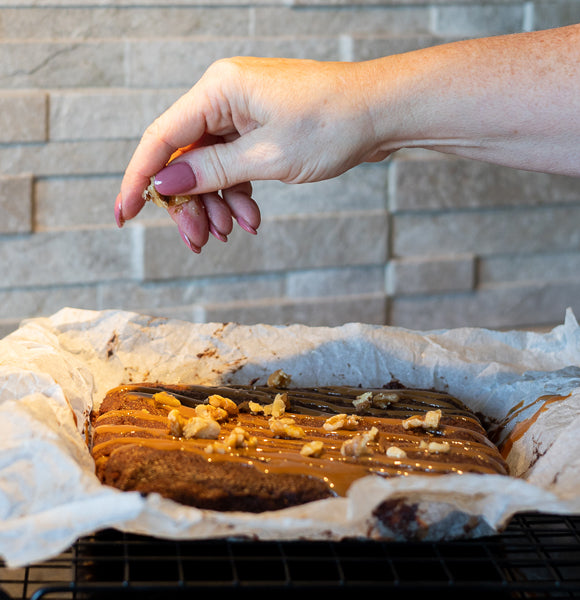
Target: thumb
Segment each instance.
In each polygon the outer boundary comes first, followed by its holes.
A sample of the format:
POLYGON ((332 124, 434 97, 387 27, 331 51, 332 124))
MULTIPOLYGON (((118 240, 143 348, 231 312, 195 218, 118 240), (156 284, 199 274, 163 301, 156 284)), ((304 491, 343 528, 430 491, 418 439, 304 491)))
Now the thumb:
POLYGON ((281 153, 276 144, 263 142, 259 133, 255 130, 230 142, 216 143, 198 147, 188 152, 183 153, 155 176, 155 186, 158 192, 165 195, 181 195, 209 193, 227 189, 252 180, 280 179, 282 174, 281 163, 281 153))

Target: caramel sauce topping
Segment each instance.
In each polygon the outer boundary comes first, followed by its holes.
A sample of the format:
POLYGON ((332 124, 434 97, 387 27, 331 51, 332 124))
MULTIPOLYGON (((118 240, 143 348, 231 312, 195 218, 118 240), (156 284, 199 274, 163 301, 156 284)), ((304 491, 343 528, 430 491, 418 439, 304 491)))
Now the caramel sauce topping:
MULTIPOLYGON (((371 406, 359 418, 355 428, 328 430, 323 427, 327 419, 334 414, 356 414, 351 400, 368 391, 349 388, 332 388, 312 390, 270 390, 245 387, 212 389, 193 386, 125 386, 112 391, 105 400, 99 414, 93 416, 92 452, 97 464, 119 448, 130 443, 166 451, 192 452, 204 457, 208 462, 221 461, 237 462, 270 474, 291 473, 323 479, 335 495, 344 495, 354 481, 369 474, 387 477, 406 476, 416 473, 431 475, 451 473, 507 473, 506 467, 497 449, 486 437, 485 432, 477 420, 453 398, 436 392, 405 390, 393 390, 391 406, 376 409, 371 406), (176 409, 186 420, 196 415, 195 406, 204 403, 213 391, 237 402, 240 411, 221 423, 217 441, 171 435, 167 414, 176 409), (264 406, 271 402, 276 393, 286 393, 290 406, 283 416, 291 419, 303 432, 303 438, 277 437, 269 427, 269 416, 261 413, 252 414, 244 404, 251 399, 264 406), (207 452, 213 442, 223 445, 235 427, 240 427, 257 441, 254 446, 207 452), (442 418, 436 429, 403 428, 402 421, 412 415, 422 416, 426 411, 441 409, 442 418), (375 429, 377 434, 366 445, 365 452, 357 456, 345 455, 341 450, 343 442, 375 429), (322 453, 317 457, 301 455, 301 449, 307 442, 322 442, 322 453), (155 394, 165 390, 180 402, 168 406, 155 400, 155 394), (446 452, 435 452, 427 450, 429 442, 437 442, 445 447, 446 452), (397 456, 388 455, 387 450, 394 447, 400 450, 397 456)), ((384 390, 373 390, 371 393, 386 395, 384 390)))

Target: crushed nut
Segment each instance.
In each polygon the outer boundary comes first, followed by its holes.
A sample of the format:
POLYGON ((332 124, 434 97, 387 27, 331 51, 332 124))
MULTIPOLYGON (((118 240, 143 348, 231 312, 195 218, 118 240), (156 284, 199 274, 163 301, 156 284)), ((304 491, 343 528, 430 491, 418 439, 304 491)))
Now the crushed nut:
POLYGON ((183 428, 182 436, 188 439, 194 438, 209 439, 217 439, 220 432, 220 424, 213 419, 200 417, 193 417, 188 419, 183 428))
POLYGON ((195 196, 168 196, 160 194, 156 189, 154 183, 154 177, 151 177, 150 184, 143 193, 143 199, 146 201, 151 201, 158 206, 166 209, 172 206, 178 206, 191 200, 195 196))
POLYGON ((427 443, 426 441, 422 440, 419 446, 420 449, 426 450, 430 453, 446 453, 450 452, 450 444, 447 442, 431 442, 427 443))
POLYGON ((228 415, 227 411, 221 408, 207 404, 200 404, 195 407, 195 412, 197 416, 204 418, 209 418, 214 420, 218 422, 222 422, 228 419, 228 415))
POLYGON ((228 451, 228 447, 224 443, 218 442, 213 442, 205 446, 204 451, 209 454, 215 453, 220 454, 224 454, 228 451))
POLYGON ((396 446, 391 446, 386 450, 386 455, 391 458, 400 459, 406 458, 407 455, 405 451, 400 448, 396 446))
POLYGON ((280 417, 285 413, 288 402, 287 398, 287 394, 277 394, 271 404, 264 405, 251 401, 248 404, 251 412, 254 414, 262 413, 266 416, 280 417))
POLYGON ((323 442, 316 440, 310 442, 303 445, 300 451, 300 454, 307 457, 312 457, 316 458, 320 457, 323 453, 323 442))
POLYGON ((286 409, 287 395, 285 394, 277 394, 271 406, 271 415, 276 418, 281 417, 285 413, 286 409))
POLYGON ((398 394, 391 392, 378 392, 373 395, 372 399, 372 403, 374 407, 381 408, 387 408, 392 404, 398 402, 400 398, 398 394))
POLYGON ((422 427, 424 423, 424 422, 421 418, 417 416, 413 416, 403 420, 402 425, 404 429, 409 430, 407 429, 422 427))
POLYGON ((275 436, 297 439, 305 438, 305 432, 300 426, 296 425, 294 419, 286 417, 287 418, 277 418, 271 417, 268 422, 271 430, 275 436))
POLYGON ((234 416, 238 414, 238 407, 236 403, 230 399, 216 394, 215 394, 208 397, 209 405, 223 410, 230 416, 234 416))
POLYGON ((358 457, 372 454, 372 450, 367 446, 370 442, 375 440, 378 434, 378 429, 374 427, 369 430, 356 435, 343 443, 341 447, 340 451, 343 456, 349 456, 358 457))
POLYGON ((340 414, 334 415, 328 418, 323 425, 323 428, 327 431, 335 431, 339 429, 354 430, 356 429, 359 423, 360 419, 357 415, 349 415, 342 413, 340 414))
POLYGON ((169 428, 170 434, 176 437, 181 437, 183 433, 183 428, 187 422, 187 418, 183 417, 177 409, 174 409, 169 412, 168 416, 169 428))
POLYGON ((241 427, 235 427, 230 433, 228 437, 224 441, 225 445, 229 448, 254 448, 257 444, 257 437, 251 436, 241 427))
POLYGON ((436 410, 426 412, 423 419, 417 416, 410 417, 402 422, 403 429, 417 428, 420 427, 424 429, 436 429, 439 425, 442 413, 440 408, 436 410))
POLYGON ((264 405, 258 403, 253 401, 249 401, 248 404, 249 409, 252 414, 264 413, 264 405))
POLYGON ((153 394, 153 400, 161 404, 169 406, 177 407, 181 406, 181 402, 176 398, 172 395, 164 391, 153 394))
POLYGON ((372 405, 372 392, 366 392, 358 396, 353 401, 353 405, 357 411, 361 412, 369 409, 372 405))
POLYGON ((269 376, 267 382, 267 387, 280 388, 285 388, 289 386, 291 382, 291 376, 285 373, 282 369, 278 369, 269 376))
POLYGON ((423 428, 427 429, 434 429, 438 427, 441 419, 442 413, 441 409, 438 409, 434 411, 428 411, 425 415, 425 420, 423 428))

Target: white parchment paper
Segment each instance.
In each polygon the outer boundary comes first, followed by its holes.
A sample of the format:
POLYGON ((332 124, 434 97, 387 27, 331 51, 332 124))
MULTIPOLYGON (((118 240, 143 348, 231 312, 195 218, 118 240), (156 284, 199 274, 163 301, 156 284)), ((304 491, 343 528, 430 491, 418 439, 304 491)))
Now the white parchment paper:
POLYGON ((471 328, 426 332, 354 323, 335 328, 319 327, 220 324, 199 324, 149 317, 125 311, 89 311, 66 308, 50 317, 30 320, 0 342, 0 555, 9 566, 20 566, 55 556, 81 536, 106 528, 176 539, 250 535, 253 539, 338 539, 355 536, 394 539, 442 539, 486 535, 500 530, 515 512, 532 510, 569 514, 580 513, 580 327, 569 310, 563 324, 546 333, 493 331, 471 328), (380 387, 393 379, 409 387, 435 388, 451 393, 495 424, 501 441, 513 434, 508 460, 512 476, 476 475, 384 479, 369 476, 353 485, 347 498, 334 498, 267 514, 223 513, 181 506, 155 495, 121 492, 101 485, 95 476, 85 437, 87 416, 109 389, 123 383, 140 382, 223 384, 263 382, 279 367, 291 375, 294 386, 345 384, 380 387), (414 520, 403 525, 379 523, 373 513, 382 502, 391 502, 395 510, 411 506, 414 520))

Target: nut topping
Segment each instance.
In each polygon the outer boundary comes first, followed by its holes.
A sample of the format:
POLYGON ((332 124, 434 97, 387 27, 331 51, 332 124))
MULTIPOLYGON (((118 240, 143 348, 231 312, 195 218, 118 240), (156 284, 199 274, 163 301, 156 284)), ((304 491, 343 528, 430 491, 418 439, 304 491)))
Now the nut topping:
POLYGON ((256 402, 249 401, 248 405, 252 414, 257 414, 262 413, 266 416, 272 416, 276 418, 280 417, 285 413, 288 402, 286 393, 281 394, 277 394, 271 404, 263 405, 256 402))
POLYGON ((335 431, 339 429, 354 430, 356 429, 359 423, 360 419, 357 415, 349 415, 342 413, 328 418, 323 425, 323 428, 327 431, 335 431))
POLYGON ((430 453, 449 453, 451 448, 449 442, 431 442, 427 443, 426 441, 422 440, 420 443, 419 448, 425 450, 430 453))
POLYGON ((319 458, 323 453, 323 442, 316 440, 317 441, 312 441, 303 445, 299 453, 304 456, 309 457, 319 458))
POLYGON ((230 399, 217 394, 215 394, 208 397, 209 405, 222 410, 226 412, 230 416, 234 416, 238 414, 238 408, 237 404, 230 399))
POLYGON ((171 435, 178 437, 183 437, 187 439, 195 438, 210 439, 217 439, 220 431, 220 424, 213 419, 205 417, 192 417, 188 419, 182 416, 178 409, 172 409, 168 415, 169 428, 171 435))
POLYGON ((224 409, 214 406, 207 404, 200 404, 195 407, 195 412, 197 416, 204 418, 209 418, 219 422, 225 421, 228 417, 228 413, 224 409))
POLYGON ((392 404, 398 402, 400 398, 398 394, 391 392, 376 392, 372 397, 372 403, 374 407, 381 408, 386 408, 392 404))
POLYGON ((188 419, 183 428, 182 436, 188 439, 194 438, 207 439, 217 439, 220 432, 220 424, 213 419, 201 417, 193 417, 188 419))
POLYGON ((267 380, 267 386, 275 388, 286 388, 290 385, 291 381, 291 376, 285 373, 282 369, 278 369, 269 376, 267 380))
POLYGON ((403 428, 407 430, 412 428, 435 429, 439 426, 442 413, 440 408, 436 410, 426 412, 423 419, 417 416, 413 416, 403 420, 402 424, 403 428))
POLYGON ((340 451, 343 456, 359 457, 372 454, 372 450, 368 446, 369 443, 375 440, 378 435, 378 430, 376 427, 372 427, 371 429, 360 434, 358 434, 346 441, 342 445, 340 451))
POLYGON ((268 422, 270 429, 275 436, 296 439, 301 439, 305 437, 305 432, 300 426, 296 425, 294 419, 286 417, 284 418, 277 418, 271 417, 268 422))
POLYGON ((396 446, 391 446, 386 450, 386 455, 391 458, 400 459, 406 458, 407 455, 405 451, 400 448, 396 446))
POLYGON ((228 437, 224 441, 225 445, 229 448, 254 448, 257 444, 257 439, 255 436, 251 436, 241 427, 235 427, 230 433, 228 437))
POLYGON ((181 415, 181 414, 177 409, 173 409, 168 413, 168 417, 169 427, 170 434, 176 437, 182 437, 183 428, 187 422, 187 419, 181 415))

